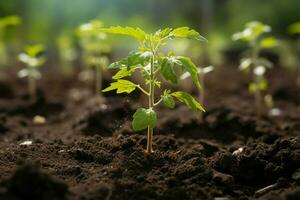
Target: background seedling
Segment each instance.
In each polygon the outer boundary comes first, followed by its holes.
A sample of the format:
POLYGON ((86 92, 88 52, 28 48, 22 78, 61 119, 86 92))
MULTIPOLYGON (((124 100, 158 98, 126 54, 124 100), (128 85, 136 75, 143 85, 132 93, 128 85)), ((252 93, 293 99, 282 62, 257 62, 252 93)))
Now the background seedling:
MULTIPOLYGON (((81 25, 78 30, 78 35, 80 39, 80 44, 83 50, 83 59, 86 65, 94 68, 95 91, 95 94, 99 96, 101 91, 102 84, 102 70, 105 70, 108 64, 108 59, 106 55, 111 49, 106 39, 107 37, 105 33, 98 31, 104 24, 99 20, 92 20, 91 22, 81 25)), ((84 72, 85 73, 88 71, 84 72)))
POLYGON ((35 101, 36 95, 36 80, 41 79, 42 76, 39 70, 40 67, 45 63, 46 59, 46 57, 42 54, 44 51, 44 46, 40 44, 36 45, 28 46, 26 47, 24 52, 20 54, 19 55, 18 57, 20 61, 26 64, 25 68, 19 71, 18 73, 18 77, 23 78, 27 77, 28 79, 28 89, 31 101, 35 101))
POLYGON ((171 52, 166 55, 160 51, 160 48, 165 45, 169 39, 178 38, 185 38, 206 41, 199 33, 194 30, 187 27, 182 27, 174 29, 166 28, 158 31, 152 34, 148 34, 139 28, 125 27, 116 26, 118 27, 103 28, 101 31, 108 33, 131 36, 137 40, 139 44, 138 50, 133 51, 129 53, 128 57, 111 64, 109 68, 120 69, 112 78, 117 81, 110 84, 110 86, 103 90, 104 93, 113 90, 117 90, 117 93, 130 93, 136 89, 141 90, 148 98, 148 108, 140 108, 134 113, 133 117, 132 126, 135 131, 140 131, 148 128, 147 141, 147 146, 146 153, 151 154, 153 151, 152 146, 153 130, 156 126, 157 122, 157 116, 154 108, 162 102, 169 108, 175 108, 175 103, 174 98, 187 105, 192 110, 195 112, 199 110, 204 111, 203 107, 189 94, 182 91, 171 92, 170 90, 165 89, 159 99, 155 102, 155 89, 161 88, 161 83, 159 80, 159 75, 166 80, 174 84, 178 83, 178 76, 175 68, 178 67, 182 69, 182 71, 190 73, 192 79, 197 88, 200 88, 200 83, 198 75, 198 70, 195 64, 188 57, 176 56, 171 52), (144 79, 145 84, 148 85, 148 90, 144 89, 141 85, 122 79, 129 76, 138 70, 140 71, 144 79))
POLYGON ((0 63, 2 64, 6 64, 7 62, 7 52, 5 43, 4 38, 7 27, 11 26, 15 26, 20 24, 21 23, 21 19, 17 16, 13 15, 9 16, 8 16, 0 18, 0 63))
POLYGON ((288 28, 288 30, 289 34, 294 35, 298 35, 298 38, 296 42, 293 42, 292 46, 294 54, 294 55, 296 62, 295 64, 297 65, 297 77, 296 84, 299 88, 300 86, 300 43, 299 45, 300 41, 300 22, 295 22, 297 23, 291 24, 288 28))
MULTIPOLYGON (((200 67, 198 68, 198 72, 199 80, 201 84, 201 86, 202 87, 198 88, 198 98, 201 105, 205 105, 205 81, 204 83, 205 79, 206 74, 207 74, 213 71, 214 69, 214 67, 213 66, 210 66, 202 68, 200 67)), ((183 80, 191 76, 190 75, 188 72, 185 72, 185 73, 181 75, 181 79, 183 80)), ((201 123, 202 121, 203 123, 203 113, 201 112, 199 112, 198 117, 201 123)))
POLYGON ((250 55, 242 59, 240 64, 239 69, 246 72, 252 71, 253 77, 253 82, 249 86, 249 92, 254 93, 255 97, 255 102, 256 112, 259 117, 262 113, 262 91, 266 90, 268 86, 267 80, 265 79, 264 75, 266 71, 266 68, 272 68, 273 64, 266 59, 259 56, 261 49, 266 48, 271 48, 277 45, 277 40, 273 37, 267 36, 269 37, 264 37, 263 34, 271 31, 271 27, 260 22, 254 21, 246 24, 245 29, 241 32, 235 33, 232 37, 233 40, 242 40, 248 42, 251 49, 250 55))

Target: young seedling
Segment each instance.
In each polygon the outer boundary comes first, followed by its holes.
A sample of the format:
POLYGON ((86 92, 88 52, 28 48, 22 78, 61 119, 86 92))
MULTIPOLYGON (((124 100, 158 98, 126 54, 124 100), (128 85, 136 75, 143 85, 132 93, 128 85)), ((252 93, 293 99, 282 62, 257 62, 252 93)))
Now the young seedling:
POLYGON ((78 30, 78 34, 80 39, 80 44, 83 50, 83 57, 86 65, 91 66, 89 67, 94 67, 95 92, 96 95, 98 96, 102 95, 100 93, 102 85, 102 71, 106 69, 108 64, 108 59, 106 55, 110 50, 110 46, 107 41, 107 36, 104 32, 99 32, 99 29, 102 28, 103 24, 100 20, 92 20, 91 22, 81 25, 78 30))
MULTIPOLYGON (((198 98, 201 105, 205 105, 205 81, 204 83, 205 79, 206 74, 207 74, 213 71, 214 69, 214 67, 212 66, 208 66, 203 68, 199 67, 197 72, 199 77, 199 79, 201 86, 202 87, 198 88, 198 98)), ((180 78, 183 80, 189 77, 190 77, 190 73, 186 72, 183 74, 182 74, 180 78)), ((199 112, 199 116, 198 114, 199 120, 201 122, 203 122, 203 112, 199 112)))
POLYGON ((26 47, 24 52, 20 54, 19 55, 18 57, 20 61, 26 64, 26 67, 18 72, 18 77, 23 78, 27 77, 28 79, 28 89, 31 101, 35 101, 36 95, 36 80, 41 79, 42 76, 39 70, 40 67, 45 63, 46 59, 46 57, 42 54, 44 51, 44 46, 40 44, 29 46, 26 47))
POLYGON ((7 53, 5 44, 4 39, 5 32, 7 28, 7 27, 12 26, 16 26, 20 24, 21 23, 21 19, 17 16, 13 15, 9 16, 8 16, 0 18, 0 63, 2 64, 6 64, 7 60, 7 53))
POLYGON ((239 69, 246 72, 252 71, 253 77, 253 82, 249 86, 249 92, 254 93, 255 97, 255 102, 256 112, 258 116, 261 116, 263 108, 262 105, 262 92, 266 90, 268 86, 267 80, 265 79, 264 75, 266 71, 266 68, 272 68, 273 64, 268 60, 259 56, 261 49, 267 48, 271 48, 277 45, 277 40, 273 37, 269 36, 264 38, 264 34, 271 31, 271 27, 260 22, 253 21, 245 25, 247 26, 245 28, 242 32, 235 33, 232 37, 233 40, 242 40, 248 42, 251 50, 250 55, 247 57, 242 59, 240 64, 239 69))
POLYGON ((300 50, 299 46, 300 40, 300 21, 292 24, 288 27, 288 31, 290 35, 298 35, 297 41, 293 43, 292 47, 294 51, 296 63, 297 63, 297 75, 296 84, 299 88, 300 86, 300 50))
POLYGON ((193 81, 197 88, 201 88, 198 74, 198 70, 195 64, 188 57, 176 56, 171 52, 166 55, 160 51, 160 48, 166 44, 168 40, 176 38, 183 38, 194 39, 202 41, 207 41, 199 33, 194 30, 187 27, 182 27, 174 29, 168 28, 158 31, 152 34, 148 34, 139 28, 125 27, 115 26, 117 27, 104 28, 100 30, 103 32, 131 36, 137 40, 139 45, 138 49, 129 53, 128 57, 111 64, 108 68, 116 69, 120 69, 112 78, 117 81, 110 84, 110 86, 103 90, 104 93, 113 90, 117 90, 117 93, 130 93, 137 89, 138 89, 148 97, 148 108, 140 108, 134 113, 133 117, 132 126, 134 131, 140 131, 148 128, 147 139, 147 144, 146 153, 149 154, 153 152, 152 144, 153 134, 153 130, 156 126, 157 122, 157 115, 154 108, 162 102, 169 108, 175 108, 175 103, 174 98, 187 105, 192 111, 196 112, 199 110, 204 111, 202 105, 195 100, 190 94, 182 91, 171 92, 169 89, 165 89, 158 100, 156 102, 155 97, 156 89, 161 88, 161 83, 159 80, 159 75, 166 80, 174 84, 178 83, 178 70, 182 69, 183 72, 189 72, 193 81), (139 69, 146 85, 148 85, 148 90, 143 88, 142 85, 134 83, 123 78, 130 76, 139 69))

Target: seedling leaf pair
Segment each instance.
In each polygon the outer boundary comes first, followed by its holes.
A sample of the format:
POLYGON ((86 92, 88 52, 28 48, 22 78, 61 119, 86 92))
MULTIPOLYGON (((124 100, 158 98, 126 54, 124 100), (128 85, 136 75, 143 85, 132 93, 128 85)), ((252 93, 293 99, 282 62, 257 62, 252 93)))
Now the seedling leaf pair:
POLYGON ((134 131, 140 131, 145 129, 149 127, 151 128, 155 128, 157 123, 157 117, 156 112, 152 109, 151 108, 147 109, 143 108, 139 108, 134 114, 133 116, 133 120, 132 124, 134 131))

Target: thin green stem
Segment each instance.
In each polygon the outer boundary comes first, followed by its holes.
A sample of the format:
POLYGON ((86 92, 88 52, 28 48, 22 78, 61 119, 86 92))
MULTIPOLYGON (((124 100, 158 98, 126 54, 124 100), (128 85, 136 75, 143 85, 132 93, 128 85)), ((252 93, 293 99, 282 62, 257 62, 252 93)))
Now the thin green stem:
MULTIPOLYGON (((255 74, 254 73, 255 93, 255 103, 257 116, 259 116, 260 117, 262 113, 262 100, 261 93, 259 85, 259 77, 255 74)), ((259 52, 259 48, 258 44, 254 43, 253 46, 253 53, 252 57, 254 65, 254 67, 257 67, 257 61, 259 52)))
POLYGON ((35 78, 29 75, 28 78, 28 88, 29 92, 30 100, 34 102, 36 101, 36 80, 34 79, 35 78))
MULTIPOLYGON (((153 46, 151 43, 151 47, 153 55, 151 59, 150 70, 150 75, 149 92, 148 101, 149 105, 149 109, 153 109, 154 105, 154 78, 155 80, 154 73, 154 68, 155 52, 153 50, 153 46)), ((147 147, 146 152, 147 154, 151 154, 153 151, 152 145, 153 135, 153 128, 152 128, 148 126, 147 141, 147 147)))
POLYGON ((137 85, 137 88, 141 90, 145 95, 150 96, 150 94, 144 89, 139 85, 137 85))
POLYGON ((154 102, 154 107, 158 105, 162 102, 163 99, 161 98, 160 97, 159 102, 158 100, 155 104, 154 102))

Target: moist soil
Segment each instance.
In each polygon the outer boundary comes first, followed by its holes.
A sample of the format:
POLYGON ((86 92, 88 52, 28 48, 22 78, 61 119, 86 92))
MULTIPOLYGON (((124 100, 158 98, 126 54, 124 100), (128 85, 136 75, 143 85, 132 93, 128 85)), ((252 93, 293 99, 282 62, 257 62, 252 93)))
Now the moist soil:
MULTIPOLYGON (((270 81, 269 93, 273 95, 275 104, 281 111, 281 115, 277 117, 265 115, 256 117, 253 98, 246 90, 251 77, 239 73, 235 69, 219 67, 216 71, 208 75, 206 80, 206 112, 201 122, 185 107, 179 104, 172 111, 163 107, 157 107, 158 119, 158 126, 155 130, 154 141, 154 153, 149 155, 144 153, 146 142, 146 132, 132 132, 130 121, 135 110, 140 104, 147 105, 146 100, 136 92, 126 97, 108 93, 100 98, 95 98, 91 84, 79 82, 75 75, 60 75, 50 72, 40 81, 36 101, 31 101, 27 94, 26 81, 15 79, 15 72, 7 71, 8 78, 0 81, 0 200, 55 200, 162 199, 209 199, 216 200, 239 199, 264 199, 295 200, 300 198, 300 89, 295 86, 295 78, 293 74, 282 69, 276 69, 267 77, 270 81), (46 124, 36 124, 32 120, 37 114, 46 118, 46 124)), ((104 77, 104 86, 108 85, 109 79, 104 77)), ((184 87, 179 89, 190 90, 187 82, 184 87)), ((195 91, 189 90, 196 95, 195 91)))

